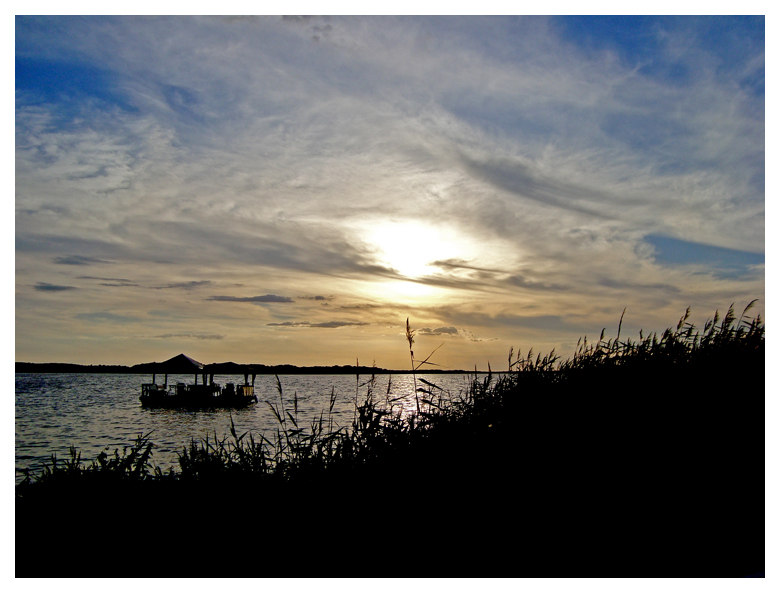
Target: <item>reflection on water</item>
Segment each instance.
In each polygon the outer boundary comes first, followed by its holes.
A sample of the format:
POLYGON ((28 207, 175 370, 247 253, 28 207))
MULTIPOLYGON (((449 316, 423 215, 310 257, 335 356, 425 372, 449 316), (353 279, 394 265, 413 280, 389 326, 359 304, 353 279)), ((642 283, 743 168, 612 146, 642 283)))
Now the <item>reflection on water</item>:
MULTIPOLYGON (((151 440, 156 445, 152 461, 163 469, 175 466, 178 453, 194 439, 229 436, 231 416, 239 434, 247 431, 256 435, 269 433, 277 428, 277 422, 267 402, 278 403, 279 395, 275 375, 261 375, 256 377, 255 388, 259 403, 240 410, 225 409, 196 411, 156 409, 142 409, 139 399, 142 382, 151 379, 143 375, 120 374, 16 374, 15 426, 16 482, 23 480, 22 467, 38 472, 54 453, 60 460, 67 457, 71 446, 77 447, 87 465, 105 448, 114 449, 130 445, 139 434, 151 432, 151 440)), ((285 410, 293 414, 297 399, 297 421, 302 428, 308 426, 322 414, 327 421, 331 391, 337 398, 332 415, 334 426, 350 427, 353 420, 355 400, 362 403, 366 396, 369 377, 365 375, 280 375, 285 410)), ((414 386, 412 375, 377 375, 373 387, 374 402, 383 402, 388 397, 394 401, 394 410, 409 413, 415 410, 414 386)), ((465 392, 469 378, 462 374, 419 375, 455 396, 465 392)), ((214 376, 215 383, 243 383, 243 376, 214 376)), ((168 384, 179 382, 192 383, 193 376, 169 375, 168 384)))

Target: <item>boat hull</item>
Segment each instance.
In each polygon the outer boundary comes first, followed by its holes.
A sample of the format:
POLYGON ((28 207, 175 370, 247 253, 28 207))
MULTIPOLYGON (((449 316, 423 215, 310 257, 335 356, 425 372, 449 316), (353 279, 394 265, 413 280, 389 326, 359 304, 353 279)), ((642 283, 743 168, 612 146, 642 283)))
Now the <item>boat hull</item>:
POLYGON ((258 402, 256 396, 201 396, 188 394, 181 396, 164 394, 166 395, 147 395, 140 398, 142 406, 146 408, 183 409, 231 408, 243 408, 258 402))
POLYGON ((142 393, 140 399, 143 408, 173 408, 196 409, 221 408, 244 408, 258 401, 254 393, 254 387, 249 385, 240 385, 228 384, 223 390, 219 384, 203 385, 187 385, 180 383, 170 387, 151 383, 142 385, 142 393))

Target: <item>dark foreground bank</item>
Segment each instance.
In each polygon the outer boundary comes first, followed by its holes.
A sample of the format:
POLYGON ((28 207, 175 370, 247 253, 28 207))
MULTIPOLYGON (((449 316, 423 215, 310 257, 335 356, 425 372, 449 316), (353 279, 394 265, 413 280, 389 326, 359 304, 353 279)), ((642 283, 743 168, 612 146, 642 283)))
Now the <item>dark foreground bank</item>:
POLYGON ((743 577, 764 572, 764 327, 759 319, 735 319, 731 312, 698 332, 683 319, 676 329, 635 342, 613 340, 583 345, 573 359, 517 357, 506 376, 476 378, 469 393, 460 401, 447 401, 430 382, 419 384, 420 412, 413 419, 395 416, 390 398, 375 391, 369 379, 352 430, 334 430, 327 420, 299 427, 292 409, 278 407, 280 430, 273 438, 237 434, 192 444, 180 454, 179 470, 167 473, 154 469, 152 444, 143 439, 123 453, 105 455, 86 465, 75 456, 16 488, 16 576, 500 576, 523 577, 743 577))

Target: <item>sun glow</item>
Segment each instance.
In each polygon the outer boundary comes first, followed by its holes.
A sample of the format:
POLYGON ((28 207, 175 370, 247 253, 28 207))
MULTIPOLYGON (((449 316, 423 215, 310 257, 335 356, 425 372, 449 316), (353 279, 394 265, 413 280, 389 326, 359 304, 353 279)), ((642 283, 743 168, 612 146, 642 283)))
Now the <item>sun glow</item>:
POLYGON ((417 302, 417 301, 430 303, 432 299, 437 300, 442 297, 440 287, 433 286, 410 280, 390 280, 381 282, 381 296, 395 302, 417 302))
POLYGON ((408 222, 386 222, 371 230, 366 239, 377 249, 377 255, 383 265, 393 269, 406 278, 415 279, 434 274, 441 271, 433 262, 461 258, 470 258, 468 243, 464 241, 457 231, 431 223, 410 221, 408 222))

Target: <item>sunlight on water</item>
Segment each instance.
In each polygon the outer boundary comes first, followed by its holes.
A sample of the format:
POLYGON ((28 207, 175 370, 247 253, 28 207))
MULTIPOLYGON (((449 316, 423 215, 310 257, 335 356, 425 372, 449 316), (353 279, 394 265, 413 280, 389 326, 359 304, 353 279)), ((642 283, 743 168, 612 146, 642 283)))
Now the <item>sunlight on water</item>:
MULTIPOLYGON (((139 434, 151 433, 150 439, 154 444, 153 462, 163 468, 176 467, 177 455, 193 440, 229 436, 231 417, 238 433, 269 434, 277 428, 278 424, 267 402, 278 405, 280 397, 274 375, 258 375, 254 387, 260 403, 238 410, 206 410, 192 411, 142 408, 139 399, 142 383, 151 380, 148 376, 127 374, 16 374, 15 430, 16 482, 23 480, 22 468, 36 472, 56 454, 58 459, 67 459, 71 445, 81 452, 82 460, 87 466, 107 446, 110 452, 130 445, 139 434)), ((302 428, 308 427, 322 415, 327 423, 331 390, 336 393, 336 401, 332 414, 333 427, 351 427, 355 414, 355 405, 363 403, 370 390, 374 402, 392 407, 392 412, 407 415, 416 410, 413 375, 394 375, 377 375, 372 384, 369 375, 289 375, 280 377, 284 409, 294 416, 302 428)), ((461 374, 419 375, 454 396, 464 393, 468 384, 468 376, 461 374)), ((214 376, 216 383, 243 383, 243 376, 214 376)), ((167 381, 192 383, 192 376, 170 375, 167 381)))

